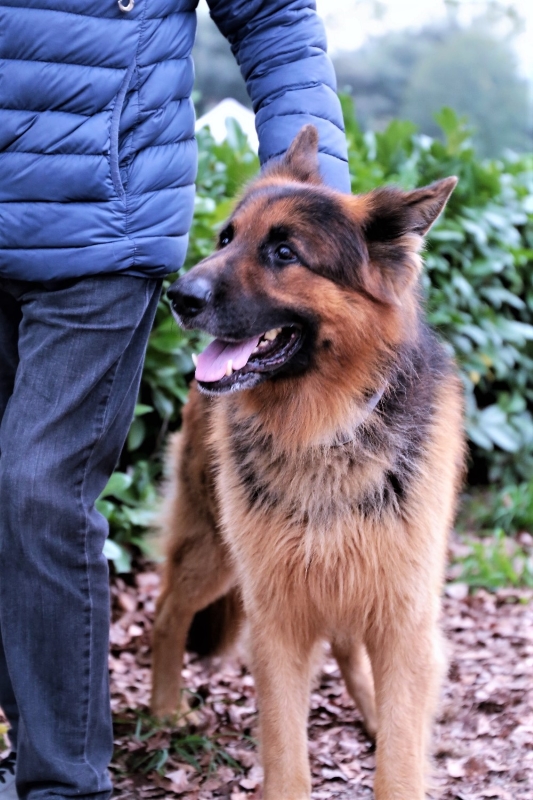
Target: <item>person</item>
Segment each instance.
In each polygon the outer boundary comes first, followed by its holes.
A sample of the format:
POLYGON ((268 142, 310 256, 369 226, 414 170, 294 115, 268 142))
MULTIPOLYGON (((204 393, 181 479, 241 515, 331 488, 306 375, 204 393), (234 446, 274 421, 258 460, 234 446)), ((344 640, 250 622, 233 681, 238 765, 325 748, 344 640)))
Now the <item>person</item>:
MULTIPOLYGON (((192 47, 195 33, 195 0, 0 0, 0 467, 0 704, 10 724, 11 755, 0 763, 0 799, 109 798, 112 788, 108 770, 113 744, 107 671, 109 607, 107 562, 102 553, 108 527, 94 505, 115 466, 130 425, 141 376, 143 357, 165 275, 183 265, 193 210, 196 151, 194 131, 192 47)), ((233 48, 254 106, 262 163, 283 153, 301 126, 312 121, 320 133, 320 163, 324 180, 339 190, 350 191, 346 147, 333 67, 326 53, 324 29, 310 0, 209 0, 211 15, 233 48)))

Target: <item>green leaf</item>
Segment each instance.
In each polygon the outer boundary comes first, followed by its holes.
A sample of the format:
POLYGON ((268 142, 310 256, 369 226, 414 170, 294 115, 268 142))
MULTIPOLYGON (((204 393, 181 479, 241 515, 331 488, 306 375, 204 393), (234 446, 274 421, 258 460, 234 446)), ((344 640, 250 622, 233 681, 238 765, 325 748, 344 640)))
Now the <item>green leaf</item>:
POLYGON ((135 407, 134 416, 139 417, 150 413, 154 410, 152 406, 140 403, 137 403, 135 407))
POLYGON ((521 444, 520 436, 509 426, 498 427, 492 426, 490 429, 490 436, 495 444, 504 450, 510 453, 514 453, 519 451, 521 444))
POLYGON ((460 230, 454 230, 444 227, 431 229, 428 238, 430 242, 455 242, 460 243, 464 241, 465 237, 464 232, 460 230))
POLYGON ((137 418, 132 421, 128 435, 127 447, 130 452, 138 449, 144 440, 146 433, 146 426, 143 420, 137 418))
POLYGON ((174 402, 169 398, 158 388, 153 388, 153 398, 154 404, 160 416, 164 419, 170 419, 174 412, 174 402))
POLYGON ((111 518, 115 510, 115 504, 107 500, 102 499, 98 499, 95 504, 96 509, 108 520, 111 518))
POLYGON ((104 556, 109 560, 113 562, 115 569, 118 573, 126 573, 131 571, 131 557, 128 551, 124 547, 109 539, 107 539, 104 545, 103 552, 104 556))
POLYGON ((180 353, 183 343, 183 335, 177 331, 165 331, 163 332, 159 332, 151 338, 150 343, 151 347, 160 352, 168 354, 180 353))
POLYGON ((103 498, 110 496, 114 496, 118 498, 123 497, 134 481, 130 475, 118 471, 113 473, 100 497, 103 498))
POLYGON ((150 509, 136 508, 124 507, 123 512, 126 518, 134 525, 147 528, 151 525, 154 519, 154 511, 150 509))

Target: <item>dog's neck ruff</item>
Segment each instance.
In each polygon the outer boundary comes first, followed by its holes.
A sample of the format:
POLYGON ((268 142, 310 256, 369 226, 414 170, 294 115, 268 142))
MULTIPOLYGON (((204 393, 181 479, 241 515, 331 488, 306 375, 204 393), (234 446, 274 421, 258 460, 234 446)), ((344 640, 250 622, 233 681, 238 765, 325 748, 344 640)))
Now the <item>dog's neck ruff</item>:
POLYGON ((386 386, 384 386, 376 392, 368 401, 365 406, 358 408, 358 416, 352 425, 350 431, 344 430, 338 434, 330 445, 332 447, 340 447, 348 444, 354 440, 357 430, 365 423, 376 408, 383 396, 386 386))

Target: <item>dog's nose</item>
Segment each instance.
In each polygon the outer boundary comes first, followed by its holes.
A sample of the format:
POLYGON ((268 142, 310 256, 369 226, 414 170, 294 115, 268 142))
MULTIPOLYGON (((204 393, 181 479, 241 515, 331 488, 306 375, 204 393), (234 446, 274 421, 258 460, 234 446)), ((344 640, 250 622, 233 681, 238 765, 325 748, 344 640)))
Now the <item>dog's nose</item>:
POLYGON ((206 278, 198 276, 185 275, 170 286, 167 293, 173 307, 179 315, 194 316, 201 312, 208 303, 212 295, 212 287, 210 282, 206 278))

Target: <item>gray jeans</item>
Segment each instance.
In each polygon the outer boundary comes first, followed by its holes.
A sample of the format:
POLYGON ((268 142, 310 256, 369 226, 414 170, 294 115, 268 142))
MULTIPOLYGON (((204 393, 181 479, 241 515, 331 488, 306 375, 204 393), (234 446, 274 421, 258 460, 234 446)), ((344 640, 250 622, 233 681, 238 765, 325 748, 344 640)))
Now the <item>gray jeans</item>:
POLYGON ((109 619, 108 569, 102 550, 107 533, 107 522, 93 506, 116 465, 131 421, 141 376, 143 357, 162 286, 159 280, 112 275, 44 284, 0 280, 0 704, 11 724, 10 738, 17 753, 17 787, 20 797, 29 800, 71 797, 107 799, 112 788, 107 770, 112 751, 112 734, 107 667, 109 619))

